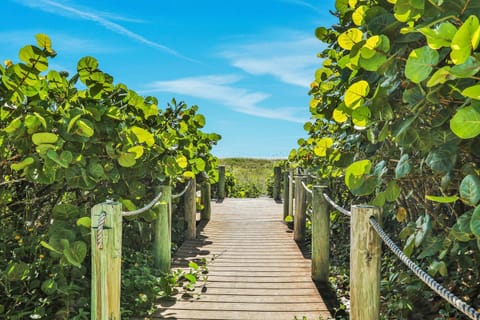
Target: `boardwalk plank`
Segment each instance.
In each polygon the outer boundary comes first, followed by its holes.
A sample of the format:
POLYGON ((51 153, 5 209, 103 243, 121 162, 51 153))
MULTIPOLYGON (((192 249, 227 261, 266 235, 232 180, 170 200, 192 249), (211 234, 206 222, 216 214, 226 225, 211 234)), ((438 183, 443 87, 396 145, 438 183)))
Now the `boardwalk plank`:
POLYGON ((158 311, 151 319, 193 319, 197 320, 212 319, 260 320, 264 319, 293 320, 295 316, 301 319, 304 315, 310 320, 327 319, 331 317, 329 312, 310 277, 310 261, 304 257, 293 239, 292 234, 282 221, 282 206, 269 199, 227 199, 222 203, 212 205, 212 219, 199 234, 198 239, 185 242, 174 257, 174 268, 188 269, 188 261, 200 261, 203 257, 207 260, 208 274, 208 282, 199 284, 206 291, 200 295, 194 294, 192 298, 185 300, 180 297, 175 301, 163 301, 158 306, 158 311))

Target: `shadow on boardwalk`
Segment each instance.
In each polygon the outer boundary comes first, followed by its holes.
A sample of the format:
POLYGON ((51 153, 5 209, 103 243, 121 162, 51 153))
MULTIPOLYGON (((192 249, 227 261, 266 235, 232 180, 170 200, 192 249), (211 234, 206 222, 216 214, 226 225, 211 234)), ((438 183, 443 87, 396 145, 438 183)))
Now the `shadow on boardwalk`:
POLYGON ((212 220, 201 229, 197 239, 185 242, 174 257, 174 268, 186 268, 190 260, 198 262, 206 257, 209 272, 208 280, 203 289, 204 293, 185 301, 180 297, 175 301, 164 301, 160 303, 158 312, 150 319, 272 319, 279 320, 284 319, 293 320, 295 316, 302 320, 303 315, 310 319, 328 319, 330 314, 310 276, 310 261, 304 258, 297 244, 293 241, 291 232, 282 221, 282 206, 271 199, 226 199, 221 203, 212 203, 212 220))

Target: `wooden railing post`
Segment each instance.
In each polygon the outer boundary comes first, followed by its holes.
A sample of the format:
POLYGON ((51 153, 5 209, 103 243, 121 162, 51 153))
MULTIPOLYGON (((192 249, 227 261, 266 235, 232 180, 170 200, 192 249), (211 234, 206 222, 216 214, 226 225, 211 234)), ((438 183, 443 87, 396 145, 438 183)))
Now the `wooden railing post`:
POLYGON ((201 200, 203 207, 202 211, 201 212, 201 220, 204 221, 209 221, 211 218, 211 186, 209 182, 205 182, 202 184, 201 195, 201 200))
POLYGON ((277 201, 281 201, 281 167, 276 166, 275 168, 274 166, 274 180, 273 193, 272 195, 274 200, 277 201))
POLYGON ((92 230, 91 235, 92 253, 91 320, 102 320, 107 319, 120 320, 121 265, 122 229, 122 207, 120 203, 114 202, 106 202, 94 206, 91 211, 91 216, 92 230))
POLYGON ((288 215, 293 217, 293 207, 294 201, 293 203, 294 195, 293 183, 294 179, 293 175, 293 171, 291 168, 289 171, 289 184, 288 188, 289 190, 289 194, 288 203, 289 201, 288 210, 288 215))
POLYGON ((171 211, 172 213, 171 204, 171 186, 160 186, 162 194, 160 200, 154 207, 157 215, 156 220, 154 246, 154 266, 162 272, 167 273, 170 271, 171 259, 171 211))
POLYGON ((381 221, 381 209, 377 207, 365 205, 353 205, 351 212, 351 224, 350 228, 351 232, 350 261, 350 304, 351 308, 350 313, 350 319, 355 320, 378 320, 380 307, 380 280, 381 252, 381 239, 373 228, 369 222, 370 217, 374 217, 377 221, 381 221))
POLYGON ((302 184, 302 178, 298 176, 295 179, 295 204, 294 227, 294 241, 304 241, 305 237, 306 225, 306 203, 305 190, 302 184))
POLYGON ((312 263, 311 267, 312 279, 327 283, 329 274, 329 258, 330 236, 330 221, 328 209, 328 204, 323 196, 326 186, 313 186, 312 205, 312 242, 311 246, 312 254, 312 263))
POLYGON ((186 192, 184 196, 185 218, 186 223, 185 238, 187 240, 196 239, 196 179, 192 178, 186 192))
POLYGON ((225 166, 219 166, 218 169, 219 176, 218 185, 218 198, 219 200, 223 200, 225 197, 225 166))
POLYGON ((289 175, 288 171, 286 172, 284 172, 284 179, 283 183, 284 187, 283 192, 283 219, 285 219, 289 214, 289 185, 290 187, 289 180, 289 175))

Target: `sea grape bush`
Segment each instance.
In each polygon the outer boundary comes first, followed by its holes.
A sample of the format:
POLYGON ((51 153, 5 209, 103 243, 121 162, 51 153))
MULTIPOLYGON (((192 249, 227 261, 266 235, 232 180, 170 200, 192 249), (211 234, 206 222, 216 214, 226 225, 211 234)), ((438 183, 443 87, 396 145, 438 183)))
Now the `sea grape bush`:
MULTIPOLYGON (((357 202, 364 201, 383 207, 385 214, 385 225, 397 240, 403 241, 404 252, 418 261, 449 288, 475 306, 480 305, 479 275, 480 253, 480 117, 480 2, 467 0, 336 0, 335 5, 339 23, 330 28, 318 27, 315 35, 328 46, 319 55, 323 64, 315 73, 310 92, 311 97, 310 108, 312 119, 304 125, 309 138, 299 140, 299 147, 292 151, 289 158, 293 165, 308 168, 323 179, 328 180, 334 192, 357 202)), ((437 297, 424 293, 425 298, 436 303, 416 302, 423 313, 442 311, 448 316, 451 307, 436 302, 437 297)), ((411 317, 415 310, 410 310, 415 303, 413 294, 397 293, 410 299, 404 308, 405 317, 411 317)), ((399 277, 404 288, 417 281, 404 271, 399 277)))
MULTIPOLYGON (((162 111, 155 97, 142 97, 123 84, 115 84, 112 76, 100 70, 98 61, 92 57, 85 57, 79 60, 75 75, 49 69, 49 60, 56 55, 48 35, 38 34, 37 45, 27 45, 19 50, 19 63, 8 59, 0 68, 0 199, 1 237, 0 286, 4 292, 0 299, 0 317, 10 319, 38 318, 83 319, 88 309, 90 268, 89 257, 90 207, 111 198, 122 202, 126 210, 132 210, 142 206, 155 196, 155 187, 161 184, 172 184, 197 176, 215 181, 217 159, 209 152, 220 138, 219 134, 202 132, 206 117, 198 113, 198 107, 173 100, 162 111)), ((126 231, 134 225, 140 230, 148 229, 154 214, 149 210, 138 218, 126 220, 126 231)), ((139 244, 126 238, 124 244, 141 251, 139 244)))

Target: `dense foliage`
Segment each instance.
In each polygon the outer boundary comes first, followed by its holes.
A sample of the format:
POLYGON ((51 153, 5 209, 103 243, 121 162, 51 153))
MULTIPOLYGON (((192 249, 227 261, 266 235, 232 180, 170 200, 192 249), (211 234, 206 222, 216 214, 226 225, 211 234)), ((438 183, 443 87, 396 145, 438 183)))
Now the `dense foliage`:
MULTIPOLYGON (((417 261, 434 276, 473 306, 480 305, 480 179, 480 81, 480 2, 467 0, 336 0, 336 13, 340 23, 330 28, 318 27, 315 35, 328 46, 319 55, 323 62, 311 85, 311 121, 304 125, 310 137, 299 140, 299 148, 291 152, 290 159, 295 165, 307 168, 328 182, 332 193, 340 204, 366 202, 384 207, 384 226, 397 241, 403 243, 405 253, 417 261)), ((454 315, 455 311, 427 290, 422 290, 422 299, 418 298, 416 290, 423 288, 413 276, 393 260, 384 263, 385 317, 411 318, 418 314, 425 316, 431 314, 454 315)))
MULTIPOLYGON (((159 109, 157 100, 153 97, 142 97, 123 84, 115 84, 111 75, 100 70, 96 58, 84 57, 77 63, 77 71, 71 78, 67 73, 48 69, 49 60, 56 54, 47 35, 38 34, 37 45, 28 45, 20 49, 18 64, 6 59, 5 66, 0 66, 0 239, 0 287, 3 293, 0 297, 0 317, 10 319, 41 318, 84 319, 89 310, 90 264, 89 260, 90 208, 97 203, 110 199, 118 199, 128 211, 142 206, 155 196, 159 184, 174 184, 196 176, 216 180, 216 159, 210 153, 211 148, 220 139, 219 135, 200 131, 205 124, 205 117, 198 113, 198 107, 172 101, 164 110, 159 109)), ((124 246, 140 251, 150 239, 146 236, 155 213, 148 211, 140 217, 126 219, 124 246), (135 230, 143 234, 135 238, 135 230)))

